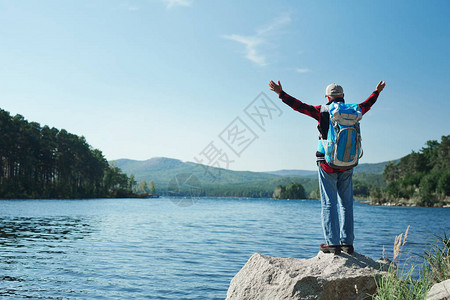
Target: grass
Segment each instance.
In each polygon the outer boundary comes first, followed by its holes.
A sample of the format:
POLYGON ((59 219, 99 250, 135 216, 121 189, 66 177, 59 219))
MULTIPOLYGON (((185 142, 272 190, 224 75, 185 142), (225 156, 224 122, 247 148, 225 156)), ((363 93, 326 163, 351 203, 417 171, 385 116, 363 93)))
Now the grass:
POLYGON ((436 240, 438 241, 438 245, 432 245, 430 250, 426 251, 424 258, 426 262, 426 272, 429 277, 428 278, 433 284, 444 281, 450 278, 450 238, 444 233, 444 237, 435 236, 436 240))
MULTIPOLYGON (((409 270, 405 270, 406 262, 401 269, 398 267, 409 229, 409 225, 404 234, 400 234, 395 238, 393 255, 393 259, 389 266, 385 275, 376 278, 377 286, 377 293, 371 297, 376 300, 394 300, 392 299, 413 300, 426 299, 426 295, 432 285, 450 278, 450 240, 445 233, 443 237, 436 236, 436 243, 431 245, 429 250, 424 253, 424 262, 416 266, 412 265, 409 270), (418 268, 418 276, 413 279, 413 273, 418 268)), ((383 260, 385 251, 383 246, 383 260)))

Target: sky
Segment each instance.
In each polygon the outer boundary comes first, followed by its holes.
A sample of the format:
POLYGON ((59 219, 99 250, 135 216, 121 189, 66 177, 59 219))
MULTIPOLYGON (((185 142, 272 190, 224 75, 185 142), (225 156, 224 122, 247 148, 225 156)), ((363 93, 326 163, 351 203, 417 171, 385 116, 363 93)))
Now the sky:
POLYGON ((285 169, 314 170, 317 141, 316 120, 292 110, 267 88, 269 80, 281 81, 284 91, 306 103, 314 105, 325 104, 325 87, 332 82, 343 86, 347 103, 360 103, 370 95, 380 80, 386 81, 386 88, 361 122, 364 155, 359 163, 374 163, 396 159, 422 148, 427 140, 440 140, 441 136, 449 134, 448 116, 450 81, 450 22, 448 18, 450 2, 445 0, 421 1, 265 1, 171 0, 126 1, 118 0, 34 1, 0 0, 0 108, 29 120, 84 136, 92 147, 100 149, 108 160, 124 158, 142 160, 154 157, 167 157, 237 170, 265 171, 285 169))

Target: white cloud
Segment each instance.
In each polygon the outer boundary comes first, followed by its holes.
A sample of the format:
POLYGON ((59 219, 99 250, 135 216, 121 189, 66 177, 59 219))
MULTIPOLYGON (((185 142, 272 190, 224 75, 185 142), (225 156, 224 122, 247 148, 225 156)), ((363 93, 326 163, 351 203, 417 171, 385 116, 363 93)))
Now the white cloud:
POLYGON ((166 4, 168 9, 169 9, 176 6, 191 6, 192 2, 191 0, 163 0, 166 4))
POLYGON ((285 25, 289 23, 290 23, 291 19, 289 15, 290 14, 283 14, 277 18, 272 21, 271 23, 264 27, 258 30, 257 31, 257 35, 269 35, 276 32, 279 29, 285 25))
POLYGON ((295 71, 299 73, 306 73, 311 71, 310 69, 304 68, 297 68, 295 71))
POLYGON ((257 46, 261 44, 263 40, 257 37, 253 36, 242 36, 234 34, 233 35, 225 36, 223 37, 243 44, 244 44, 246 49, 246 53, 245 57, 259 65, 263 66, 266 65, 266 59, 264 55, 258 53, 257 48, 257 46))
POLYGON ((242 44, 245 46, 245 57, 258 65, 263 66, 267 65, 267 61, 266 56, 264 52, 263 46, 269 43, 271 36, 279 34, 280 28, 289 23, 292 20, 288 14, 283 14, 264 27, 258 29, 254 35, 246 36, 236 34, 228 35, 223 36, 224 38, 232 40, 242 44))

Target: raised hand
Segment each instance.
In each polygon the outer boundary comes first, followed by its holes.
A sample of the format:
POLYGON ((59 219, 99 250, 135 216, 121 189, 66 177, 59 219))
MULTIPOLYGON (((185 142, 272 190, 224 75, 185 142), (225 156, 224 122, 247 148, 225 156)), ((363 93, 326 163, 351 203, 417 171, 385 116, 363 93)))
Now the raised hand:
POLYGON ((385 82, 384 81, 380 81, 377 86, 376 89, 379 93, 380 92, 384 89, 385 85, 385 82))
POLYGON ((273 81, 271 80, 269 83, 269 85, 270 89, 278 94, 280 94, 282 90, 282 87, 280 81, 278 81, 278 85, 273 81))

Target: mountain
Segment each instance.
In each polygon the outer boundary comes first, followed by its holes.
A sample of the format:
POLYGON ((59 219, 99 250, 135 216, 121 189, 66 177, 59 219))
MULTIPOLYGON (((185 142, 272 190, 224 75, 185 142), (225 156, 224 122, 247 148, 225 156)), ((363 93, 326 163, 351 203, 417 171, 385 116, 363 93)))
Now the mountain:
MULTIPOLYGON (((359 164, 354 170, 355 173, 376 174, 383 174, 384 169, 387 164, 391 161, 384 161, 386 162, 374 163, 367 163, 359 164)), ((400 159, 397 159, 392 161, 393 162, 397 163, 400 159)))
MULTIPOLYGON (((287 185, 291 183, 301 183, 308 194, 317 189, 317 171, 305 170, 283 170, 264 172, 236 171, 212 167, 190 162, 182 162, 181 160, 163 157, 156 157, 142 161, 127 159, 121 159, 109 162, 118 167, 125 173, 129 175, 133 174, 138 183, 142 180, 148 181, 153 180, 156 186, 163 189, 168 186, 169 181, 181 178, 176 175, 184 174, 195 175, 198 179, 202 187, 206 188, 207 194, 211 196, 238 196, 259 195, 263 197, 270 196, 274 189, 279 185, 287 185)), ((370 185, 382 186, 384 184, 382 174, 384 167, 388 162, 373 164, 361 164, 355 170, 355 187, 358 187, 358 181, 370 185)))
MULTIPOLYGON (((366 163, 360 164, 354 168, 354 174, 375 174, 382 175, 385 167, 390 161, 384 161, 386 162, 374 163, 366 163)), ((271 174, 280 176, 303 177, 312 178, 317 176, 317 171, 303 170, 294 169, 288 170, 284 169, 282 170, 272 171, 268 171, 264 173, 271 174)), ((393 161, 394 163, 399 161, 398 159, 393 161)))
POLYGON ((317 188, 317 179, 297 176, 281 176, 262 172, 240 171, 235 171, 207 166, 191 162, 183 162, 177 159, 161 157, 157 157, 142 161, 126 159, 121 159, 109 162, 114 166, 118 167, 124 172, 129 175, 133 174, 138 183, 142 180, 148 181, 153 180, 159 194, 165 194, 169 183, 187 176, 178 176, 182 174, 194 175, 198 178, 200 186, 205 190, 203 195, 212 196, 251 197, 271 197, 274 190, 278 185, 287 185, 291 183, 298 183, 302 184, 308 194, 313 190, 317 188))
MULTIPOLYGON (((269 180, 281 177, 292 177, 315 178, 317 175, 317 171, 307 170, 282 170, 262 172, 242 171, 236 171, 208 166, 191 162, 182 162, 181 160, 163 157, 156 157, 142 161, 127 159, 121 159, 110 162, 119 168, 124 172, 129 175, 133 174, 138 182, 144 179, 148 181, 151 180, 158 184, 166 184, 178 174, 185 173, 193 174, 202 182, 209 184, 241 184, 269 180)), ((374 174, 381 175, 388 161, 384 162, 372 164, 370 163, 359 164, 355 169, 355 174, 374 174)))
POLYGON ((242 171, 236 171, 208 166, 191 162, 183 162, 177 159, 161 157, 157 157, 142 161, 126 159, 121 159, 110 162, 119 168, 124 172, 129 175, 133 174, 138 182, 144 179, 147 181, 152 180, 158 185, 165 185, 178 174, 186 173, 195 175, 203 184, 238 184, 262 181, 278 178, 279 176, 260 172, 242 171))
MULTIPOLYGON (((192 173, 199 177, 205 177, 211 178, 208 173, 216 174, 216 183, 233 183, 248 182, 275 178, 279 176, 300 177, 316 177, 318 171, 314 170, 301 170, 295 169, 287 170, 285 169, 273 171, 260 172, 244 171, 236 171, 218 168, 213 167, 191 162, 183 162, 177 159, 162 157, 155 157, 144 161, 127 159, 119 159, 110 162, 128 174, 134 174, 137 181, 138 180, 146 179, 149 180, 161 179, 174 176, 179 173, 192 173)), ((389 161, 377 163, 369 163, 359 164, 355 169, 355 173, 378 174, 382 174, 385 167, 389 161)), ((392 162, 398 162, 397 159, 392 162)))

